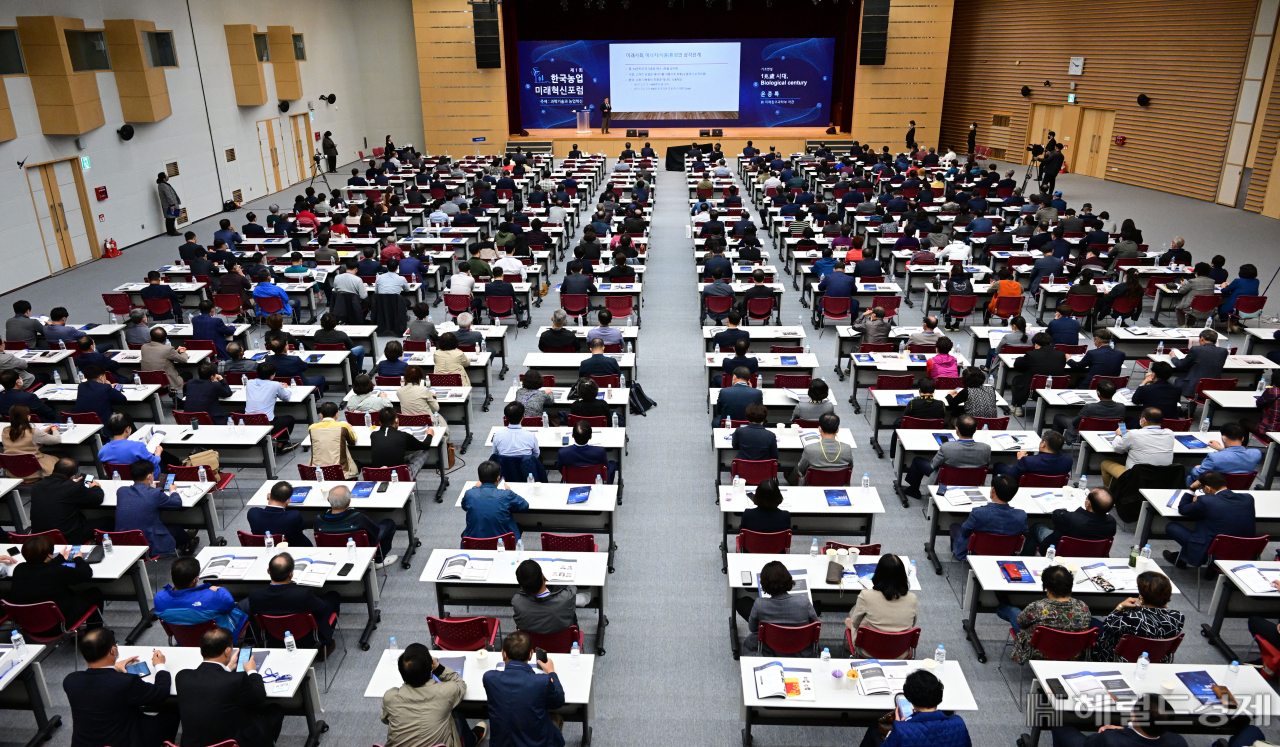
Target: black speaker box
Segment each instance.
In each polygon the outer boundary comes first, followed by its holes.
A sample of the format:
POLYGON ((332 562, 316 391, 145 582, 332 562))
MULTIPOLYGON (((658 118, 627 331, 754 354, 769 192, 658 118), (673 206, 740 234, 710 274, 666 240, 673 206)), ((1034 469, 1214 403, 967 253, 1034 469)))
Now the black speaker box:
POLYGON ((859 63, 863 65, 885 65, 887 42, 887 31, 889 19, 890 0, 863 0, 863 11, 861 27, 861 41, 859 55, 859 63))
POLYGON ((637 137, 637 129, 628 129, 625 136, 631 138, 637 137))
POLYGON ((699 129, 699 137, 711 137, 711 129, 699 129))
POLYGON ((649 130, 645 129, 637 131, 637 137, 643 138, 645 137, 649 137, 649 130))
POLYGON ((475 54, 477 68, 498 68, 502 67, 499 28, 496 6, 483 3, 472 4, 475 54))
POLYGON ((712 129, 711 133, 711 137, 719 138, 723 137, 723 129, 712 129))

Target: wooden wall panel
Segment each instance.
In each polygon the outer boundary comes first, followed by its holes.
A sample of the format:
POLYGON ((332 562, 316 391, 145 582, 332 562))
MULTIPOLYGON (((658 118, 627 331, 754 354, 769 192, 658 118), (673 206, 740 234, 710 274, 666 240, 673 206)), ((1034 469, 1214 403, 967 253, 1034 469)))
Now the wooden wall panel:
POLYGON ((1011 148, 1009 158, 1018 157, 1009 140, 1026 133, 1033 103, 1065 105, 1070 82, 1077 82, 1077 105, 1117 110, 1113 134, 1126 137, 1126 145, 1110 147, 1106 179, 1213 200, 1216 192, 1254 21, 1257 0, 1217 0, 1211 4, 1193 0, 1106 0, 1064 4, 1047 0, 1024 0, 1014 3, 991 0, 969 0, 953 21, 940 142, 963 151, 970 122, 978 122, 977 144, 1011 148), (1011 135, 993 140, 992 114, 1009 114, 1011 135), (1084 75, 1068 76, 1069 57, 1085 56, 1084 75), (1138 93, 1148 95, 1153 101, 1146 109, 1135 104, 1138 93), (1194 146, 1196 158, 1169 158, 1194 146), (1023 84, 1033 88, 1030 98, 1019 95, 1023 84))
POLYGON ((16 139, 16 129, 3 77, 0 77, 0 142, 12 140, 16 139))
POLYGON ((296 59, 292 38, 294 29, 290 26, 268 26, 266 30, 278 100, 298 100, 303 98, 299 64, 296 59))
POLYGON ((856 66, 851 137, 860 141, 903 149, 910 120, 916 120, 916 142, 928 145, 937 143, 947 71, 954 0, 901 0, 890 5, 886 60, 883 66, 856 66))
POLYGON ((253 36, 257 28, 250 24, 224 25, 237 106, 259 106, 267 103, 267 91, 262 64, 258 60, 253 36))
POLYGON ((422 151, 432 153, 468 154, 475 152, 477 145, 483 154, 502 151, 508 135, 505 73, 503 69, 476 69, 471 9, 466 0, 413 0, 413 7, 424 129, 422 151), (487 138, 483 144, 472 144, 473 137, 487 138))
POLYGON ((47 135, 80 135, 105 124, 95 72, 75 72, 72 67, 64 32, 69 29, 85 29, 83 19, 51 16, 19 16, 16 20, 19 38, 37 106, 42 132, 47 135))
POLYGON ((154 22, 129 19, 104 20, 104 34, 108 47, 122 108, 123 117, 126 122, 158 122, 172 114, 164 68, 154 68, 149 65, 144 32, 156 31, 154 22))

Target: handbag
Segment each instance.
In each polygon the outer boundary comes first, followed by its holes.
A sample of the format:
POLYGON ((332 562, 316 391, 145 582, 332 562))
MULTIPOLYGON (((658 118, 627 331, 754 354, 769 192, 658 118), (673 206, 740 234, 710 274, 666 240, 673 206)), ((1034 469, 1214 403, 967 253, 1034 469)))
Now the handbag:
POLYGON ((220 464, 218 451, 209 449, 204 451, 194 452, 185 458, 181 463, 184 466, 204 466, 213 473, 209 476, 209 481, 216 482, 220 479, 219 468, 220 464))

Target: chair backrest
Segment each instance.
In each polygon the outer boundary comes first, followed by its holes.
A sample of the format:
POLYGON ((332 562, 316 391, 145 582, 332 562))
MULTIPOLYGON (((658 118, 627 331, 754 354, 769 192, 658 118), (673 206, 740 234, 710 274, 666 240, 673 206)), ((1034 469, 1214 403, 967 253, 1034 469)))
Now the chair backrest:
POLYGON ((1020 487, 1049 487, 1054 488, 1067 486, 1069 479, 1069 475, 1050 475, 1027 473, 1020 475, 1019 484, 1020 487))
POLYGON ((850 550, 857 549, 861 555, 872 556, 877 556, 881 554, 881 543, 875 543, 860 545, 854 545, 842 543, 834 541, 829 541, 821 548, 824 555, 827 549, 837 550, 842 549, 850 550))
POLYGON ((543 551, 578 552, 598 552, 598 547, 592 534, 576 534, 570 535, 549 533, 543 532, 541 536, 541 543, 543 551))
POLYGON ((357 547, 372 547, 368 533, 364 529, 345 532, 329 532, 313 531, 316 547, 342 547, 346 546, 348 539, 354 539, 357 547))
MULTIPOLYGON (((15 604, 6 600, 2 602, 6 616, 27 636, 38 641, 42 638, 32 634, 55 629, 62 631, 67 621, 54 602, 50 601, 28 604, 15 604)), ((61 637, 61 633, 53 639, 61 637)))
POLYGON ((398 376, 391 376, 375 375, 375 385, 380 386, 400 386, 402 383, 402 377, 398 376))
POLYGON ((950 465, 943 465, 939 471, 937 481, 938 485, 975 487, 984 485, 988 472, 986 467, 957 467, 950 465))
POLYGON ((1010 420, 1008 416, 1000 416, 991 418, 979 417, 975 417, 977 430, 982 430, 985 425, 991 430, 1003 430, 1008 428, 1010 420))
MULTIPOLYGON (((1112 311, 1121 316, 1127 316, 1137 309, 1142 299, 1131 299, 1125 296, 1121 296, 1116 298, 1112 303, 1112 311)), ((1119 260, 1122 262, 1125 260, 1119 260)))
POLYGON ((859 347, 859 353, 893 352, 895 348, 892 343, 861 343, 859 347))
POLYGON ((881 374, 877 376, 875 388, 881 390, 905 391, 914 389, 914 375, 910 374, 897 375, 885 374, 881 374))
POLYGON ((322 481, 341 481, 345 479, 344 467, 341 465, 326 465, 316 466, 298 463, 297 466, 300 478, 305 481, 310 481, 315 482, 322 481))
POLYGON ((393 473, 397 474, 400 482, 412 482, 413 478, 407 465, 399 465, 387 467, 365 467, 362 471, 362 477, 364 481, 385 482, 390 482, 392 478, 393 473))
POLYGON ((1255 560, 1262 554, 1270 540, 1269 535, 1258 537, 1247 538, 1220 534, 1215 536, 1209 547, 1208 554, 1211 558, 1229 561, 1246 561, 1255 560))
POLYGON ((444 297, 446 308, 450 314, 455 315, 469 311, 471 302, 470 296, 446 293, 444 297))
POLYGON ((923 354, 932 354, 937 352, 937 348, 936 345, 922 344, 908 344, 908 350, 910 353, 923 354))
POLYGON ((736 477, 742 477, 748 485, 759 485, 764 479, 776 479, 778 475, 778 463, 776 459, 756 460, 734 459, 731 464, 731 476, 736 477))
POLYGON ((885 319, 888 320, 897 316, 902 297, 898 296, 874 296, 872 301, 871 308, 880 307, 884 309, 886 313, 885 319))
POLYGON ((1097 641, 1099 631, 1096 627, 1077 632, 1069 632, 1041 625, 1033 631, 1030 643, 1031 648, 1039 651, 1044 659, 1054 661, 1070 661, 1094 646, 1097 641))
POLYGON ((1098 540, 1085 540, 1064 536, 1058 541, 1057 554, 1064 557, 1108 557, 1114 540, 1110 538, 1098 540))
POLYGON ((202 636, 205 632, 217 626, 217 621, 211 620, 194 624, 179 624, 162 621, 162 627, 168 637, 171 646, 175 641, 178 646, 185 647, 198 647, 202 636))
POLYGON ((807 390, 810 385, 812 378, 811 374, 776 374, 773 383, 774 388, 789 388, 799 390, 807 390))
POLYGON ((1253 315, 1258 313, 1265 307, 1267 300, 1267 296, 1238 296, 1235 301, 1233 314, 1237 316, 1253 315))
POLYGON ((246 532, 242 530, 237 530, 237 536, 241 547, 265 547, 265 535, 257 535, 246 532))
POLYGON ((1257 476, 1257 471, 1245 473, 1222 473, 1227 484, 1227 488, 1234 491, 1241 491, 1251 489, 1257 476))
POLYGON ((97 544, 101 544, 104 536, 109 536, 113 544, 119 546, 149 546, 149 542, 142 530, 138 529, 108 532, 95 529, 95 540, 97 544))
POLYGON ((1191 418, 1164 418, 1162 421, 1162 426, 1167 429, 1174 432, 1190 432, 1191 418))
POLYGON ((956 376, 940 376, 935 378, 935 386, 937 391, 942 391, 952 389, 960 389, 963 385, 963 378, 956 376))
POLYGON ((1083 354, 1088 351, 1088 345, 1083 345, 1054 344, 1054 350, 1060 351, 1069 356, 1072 355, 1083 354))
POLYGON ((132 309, 132 303, 130 297, 127 293, 103 293, 101 295, 104 302, 112 314, 127 316, 132 309))
MULTIPOLYGON (((25 479, 29 478, 33 480, 44 475, 38 457, 33 454, 15 454, 13 455, 0 455, 0 462, 8 476, 17 479, 25 479)), ((121 474, 127 474, 127 469, 121 474)))
POLYGON ((485 304, 488 311, 492 314, 500 316, 508 315, 512 314, 515 300, 513 296, 494 296, 486 295, 485 300, 485 304))
POLYGON ((1119 389, 1125 388, 1128 384, 1128 376, 1108 376, 1094 375, 1090 382, 1089 389, 1096 389, 1101 381, 1110 381, 1119 389))
POLYGON ((762 533, 744 529, 737 535, 736 546, 737 552, 744 553, 767 554, 789 554, 792 536, 791 529, 770 533, 762 533))
POLYGON ((513 532, 509 532, 497 537, 479 538, 463 537, 461 543, 462 549, 496 550, 498 540, 503 541, 504 546, 507 551, 512 551, 516 549, 516 540, 513 532))
POLYGON ((549 653, 571 653, 572 645, 577 642, 581 651, 583 639, 582 633, 576 625, 571 625, 570 627, 553 634, 537 634, 521 631, 529 635, 535 648, 544 650, 549 653))
POLYGON ((746 308, 748 317, 752 319, 767 319, 772 315, 775 304, 775 297, 754 297, 747 299, 746 308))
POLYGON ((852 466, 837 470, 827 470, 812 468, 808 469, 804 476, 804 484, 808 486, 847 486, 851 484, 853 469, 852 466))
POLYGON ((56 529, 52 529, 44 532, 29 534, 8 533, 8 539, 10 543, 20 546, 28 539, 39 536, 48 536, 55 545, 63 545, 68 544, 60 530, 56 529))
POLYGON ((1194 311, 1203 312, 1210 312, 1216 310, 1221 301, 1221 297, 1213 294, 1202 294, 1193 296, 1190 303, 1190 309, 1194 311))
POLYGON ((569 414, 567 418, 567 424, 571 427, 579 422, 585 422, 589 424, 594 428, 601 427, 609 427, 610 424, 608 416, 582 416, 569 414))
POLYGON ((953 316, 966 316, 972 314, 976 306, 977 300, 976 296, 967 295, 969 296, 948 295, 948 313, 953 316))
POLYGON ((1098 296, 1094 295, 1075 294, 1066 296, 1066 304, 1072 315, 1077 316, 1085 315, 1091 312, 1095 307, 1098 296))
POLYGON ((851 297, 842 297, 824 296, 822 300, 822 310, 824 318, 831 319, 835 319, 848 318, 851 313, 851 297))
POLYGON ((997 297, 993 314, 1005 319, 1016 315, 1021 312, 1026 297, 1020 295, 1018 296, 1003 296, 997 297))
POLYGON ((573 466, 562 466, 560 471, 562 482, 573 484, 593 484, 598 476, 602 482, 608 482, 608 464, 599 464, 597 465, 573 466))
POLYGON ((1131 634, 1126 634, 1121 637, 1115 648, 1115 657, 1117 661, 1136 662, 1145 651, 1151 662, 1161 662, 1167 659, 1171 660, 1183 641, 1185 633, 1180 633, 1169 639, 1157 639, 1147 638, 1131 634))
POLYGON ((1033 349, 1033 345, 1015 345, 1007 344, 1001 349, 1001 353, 1011 355, 1024 354, 1031 351, 1033 349))
POLYGON ((560 293, 561 308, 570 316, 581 316, 589 310, 588 294, 568 294, 560 293))
POLYGON ((733 305, 734 300, 734 296, 704 296, 704 304, 707 311, 713 314, 720 314, 727 313, 733 305))
MULTIPOLYGON (((803 353, 803 346, 794 346, 772 345, 771 344, 769 352, 772 354, 794 354, 803 353)), ((733 352, 731 347, 730 350, 724 352, 733 352)), ((776 385, 776 378, 775 380, 775 387, 776 385)))
POLYGON ((969 555, 999 555, 1016 553, 1021 549, 1024 539, 1024 534, 1002 535, 983 532, 973 532, 969 538, 967 551, 969 555))
POLYGON ((612 388, 620 388, 621 379, 618 374, 610 374, 608 375, 591 375, 588 377, 594 381, 599 389, 612 388))
MULTIPOLYGON (((921 628, 915 627, 905 631, 890 633, 880 631, 860 625, 849 651, 860 650, 872 658, 891 660, 905 657, 914 658, 921 634, 921 628)), ((846 628, 846 638, 850 633, 846 628)))
POLYGON ((821 631, 821 621, 797 627, 775 625, 770 623, 763 623, 759 624, 758 639, 761 646, 779 655, 789 655, 802 653, 815 647, 819 642, 821 631))
POLYGON ((459 387, 463 386, 463 375, 458 373, 434 373, 430 375, 432 385, 439 387, 459 387))
POLYGON ((285 615, 272 615, 260 614, 254 615, 255 626, 273 639, 283 641, 287 633, 292 633, 296 640, 314 633, 318 634, 318 627, 315 619, 311 612, 299 612, 285 615))
POLYGON ((461 651, 477 651, 487 647, 492 639, 490 618, 483 617, 455 618, 443 619, 429 616, 427 619, 429 631, 437 647, 444 650, 461 651))
MULTIPOLYGON (((629 316, 634 313, 634 297, 629 295, 610 295, 605 298, 605 306, 616 318, 629 316)), ((613 282, 624 283, 635 282, 634 275, 630 278, 615 278, 613 282)))
MULTIPOLYGON (((207 412, 189 411, 173 411, 173 415, 176 422, 189 425, 193 419, 200 425, 213 425, 212 419, 207 412)), ((94 416, 96 422, 101 422, 96 420, 97 416, 96 413, 87 413, 94 416)))
POLYGON ((1197 384, 1195 391, 1197 401, 1202 402, 1204 401, 1203 393, 1207 391, 1230 391, 1236 389, 1237 382, 1237 378, 1201 378, 1197 384))
POLYGON ((242 385, 247 379, 256 379, 258 375, 254 372, 226 372, 225 377, 228 385, 242 385))
POLYGON ((1052 376, 1036 374, 1032 377, 1031 386, 1031 391, 1048 388, 1057 389, 1064 389, 1069 388, 1070 384, 1069 377, 1065 375, 1059 376, 1052 376))
POLYGON ((902 429, 928 430, 937 429, 945 427, 945 420, 941 418, 935 419, 927 419, 904 416, 899 427, 902 429))

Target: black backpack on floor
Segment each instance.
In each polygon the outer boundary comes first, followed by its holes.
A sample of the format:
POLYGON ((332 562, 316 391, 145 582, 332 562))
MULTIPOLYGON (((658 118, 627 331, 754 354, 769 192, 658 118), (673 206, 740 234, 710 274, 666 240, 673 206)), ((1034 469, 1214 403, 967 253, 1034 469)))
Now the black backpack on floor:
POLYGON ((630 389, 629 406, 629 412, 633 414, 646 415, 647 410, 657 406, 656 402, 646 396, 642 388, 638 382, 632 380, 630 389))

